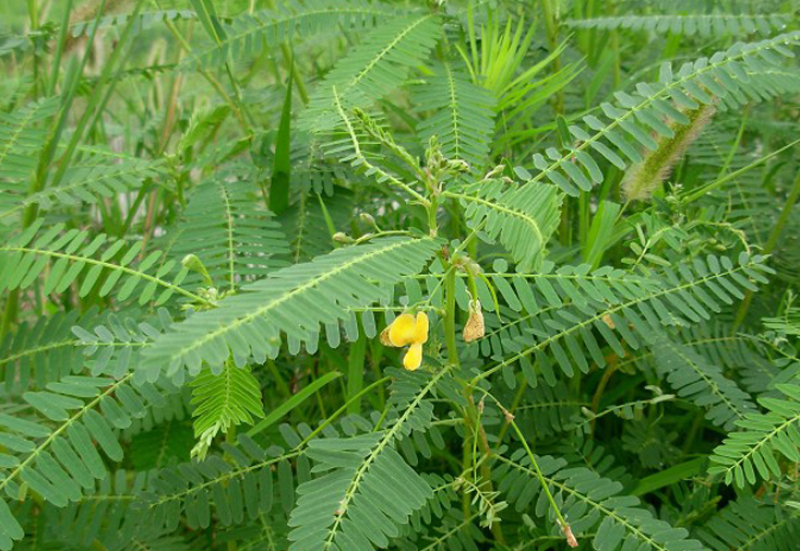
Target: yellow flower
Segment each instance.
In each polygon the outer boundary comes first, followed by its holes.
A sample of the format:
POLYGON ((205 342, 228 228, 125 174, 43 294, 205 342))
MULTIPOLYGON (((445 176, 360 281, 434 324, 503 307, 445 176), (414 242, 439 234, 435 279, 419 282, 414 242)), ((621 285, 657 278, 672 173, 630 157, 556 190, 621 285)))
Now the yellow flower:
POLYGON ((404 357, 403 364, 407 370, 417 370, 422 363, 422 345, 428 340, 429 322, 428 316, 423 312, 418 312, 415 317, 408 313, 401 314, 380 334, 380 342, 386 346, 397 347, 410 346, 404 357))
POLYGON ((399 315, 389 327, 389 340, 394 347, 400 347, 405 346, 414 342, 416 322, 415 318, 410 314, 405 314, 399 315))
POLYGON ((412 342, 419 345, 426 343, 428 339, 429 323, 428 316, 423 312, 418 312, 416 318, 416 322, 412 342))

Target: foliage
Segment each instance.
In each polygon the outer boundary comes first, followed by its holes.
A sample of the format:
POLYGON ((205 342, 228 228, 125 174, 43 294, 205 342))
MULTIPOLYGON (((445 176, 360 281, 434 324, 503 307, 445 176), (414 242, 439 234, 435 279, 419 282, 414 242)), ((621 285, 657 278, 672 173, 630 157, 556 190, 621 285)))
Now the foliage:
POLYGON ((67 0, 32 0, 0 7, 0 239, 0 550, 22 549, 367 551, 372 549, 417 550, 793 550, 800 530, 800 365, 798 168, 799 32, 796 1, 778 0, 756 3, 455 0, 67 0))

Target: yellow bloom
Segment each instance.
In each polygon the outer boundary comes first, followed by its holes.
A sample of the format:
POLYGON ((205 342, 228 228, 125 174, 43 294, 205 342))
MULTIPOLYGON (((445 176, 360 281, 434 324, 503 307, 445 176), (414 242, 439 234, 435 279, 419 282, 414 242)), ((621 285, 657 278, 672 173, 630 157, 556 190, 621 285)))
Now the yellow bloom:
POLYGON ((412 342, 416 344, 422 344, 426 343, 428 339, 429 321, 427 314, 423 312, 418 312, 416 318, 416 322, 412 342))
POLYGON ((405 369, 412 371, 418 369, 422 361, 422 344, 416 343, 410 346, 404 357, 403 362, 405 369))
POLYGON ((408 313, 401 314, 380 334, 380 341, 384 346, 399 347, 411 345, 404 357, 404 367, 409 370, 416 370, 421 365, 422 357, 422 345, 427 342, 429 329, 429 318, 424 312, 418 312, 415 317, 408 313))
POLYGON ((407 313, 398 316, 390 326, 389 333, 389 340, 393 346, 398 347, 405 346, 414 342, 416 322, 412 315, 407 313))

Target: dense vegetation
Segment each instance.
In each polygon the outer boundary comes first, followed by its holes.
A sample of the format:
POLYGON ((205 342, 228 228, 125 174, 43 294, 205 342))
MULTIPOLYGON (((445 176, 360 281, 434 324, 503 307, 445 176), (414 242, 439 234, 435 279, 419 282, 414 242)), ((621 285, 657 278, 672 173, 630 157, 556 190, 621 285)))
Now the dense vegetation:
POLYGON ((0 448, 0 549, 368 551, 372 549, 672 551, 795 551, 800 533, 800 305, 800 217, 798 11, 797 1, 514 0, 17 0, 0 5, 0 448))

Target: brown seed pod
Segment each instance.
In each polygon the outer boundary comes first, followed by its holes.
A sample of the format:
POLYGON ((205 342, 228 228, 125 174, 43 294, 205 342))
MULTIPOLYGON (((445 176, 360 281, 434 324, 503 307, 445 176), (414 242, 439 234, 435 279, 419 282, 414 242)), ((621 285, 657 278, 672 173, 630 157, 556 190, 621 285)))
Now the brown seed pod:
POLYGON ((469 317, 463 329, 463 338, 465 342, 472 342, 484 336, 485 334, 485 326, 481 306, 479 300, 471 300, 469 306, 469 317))

